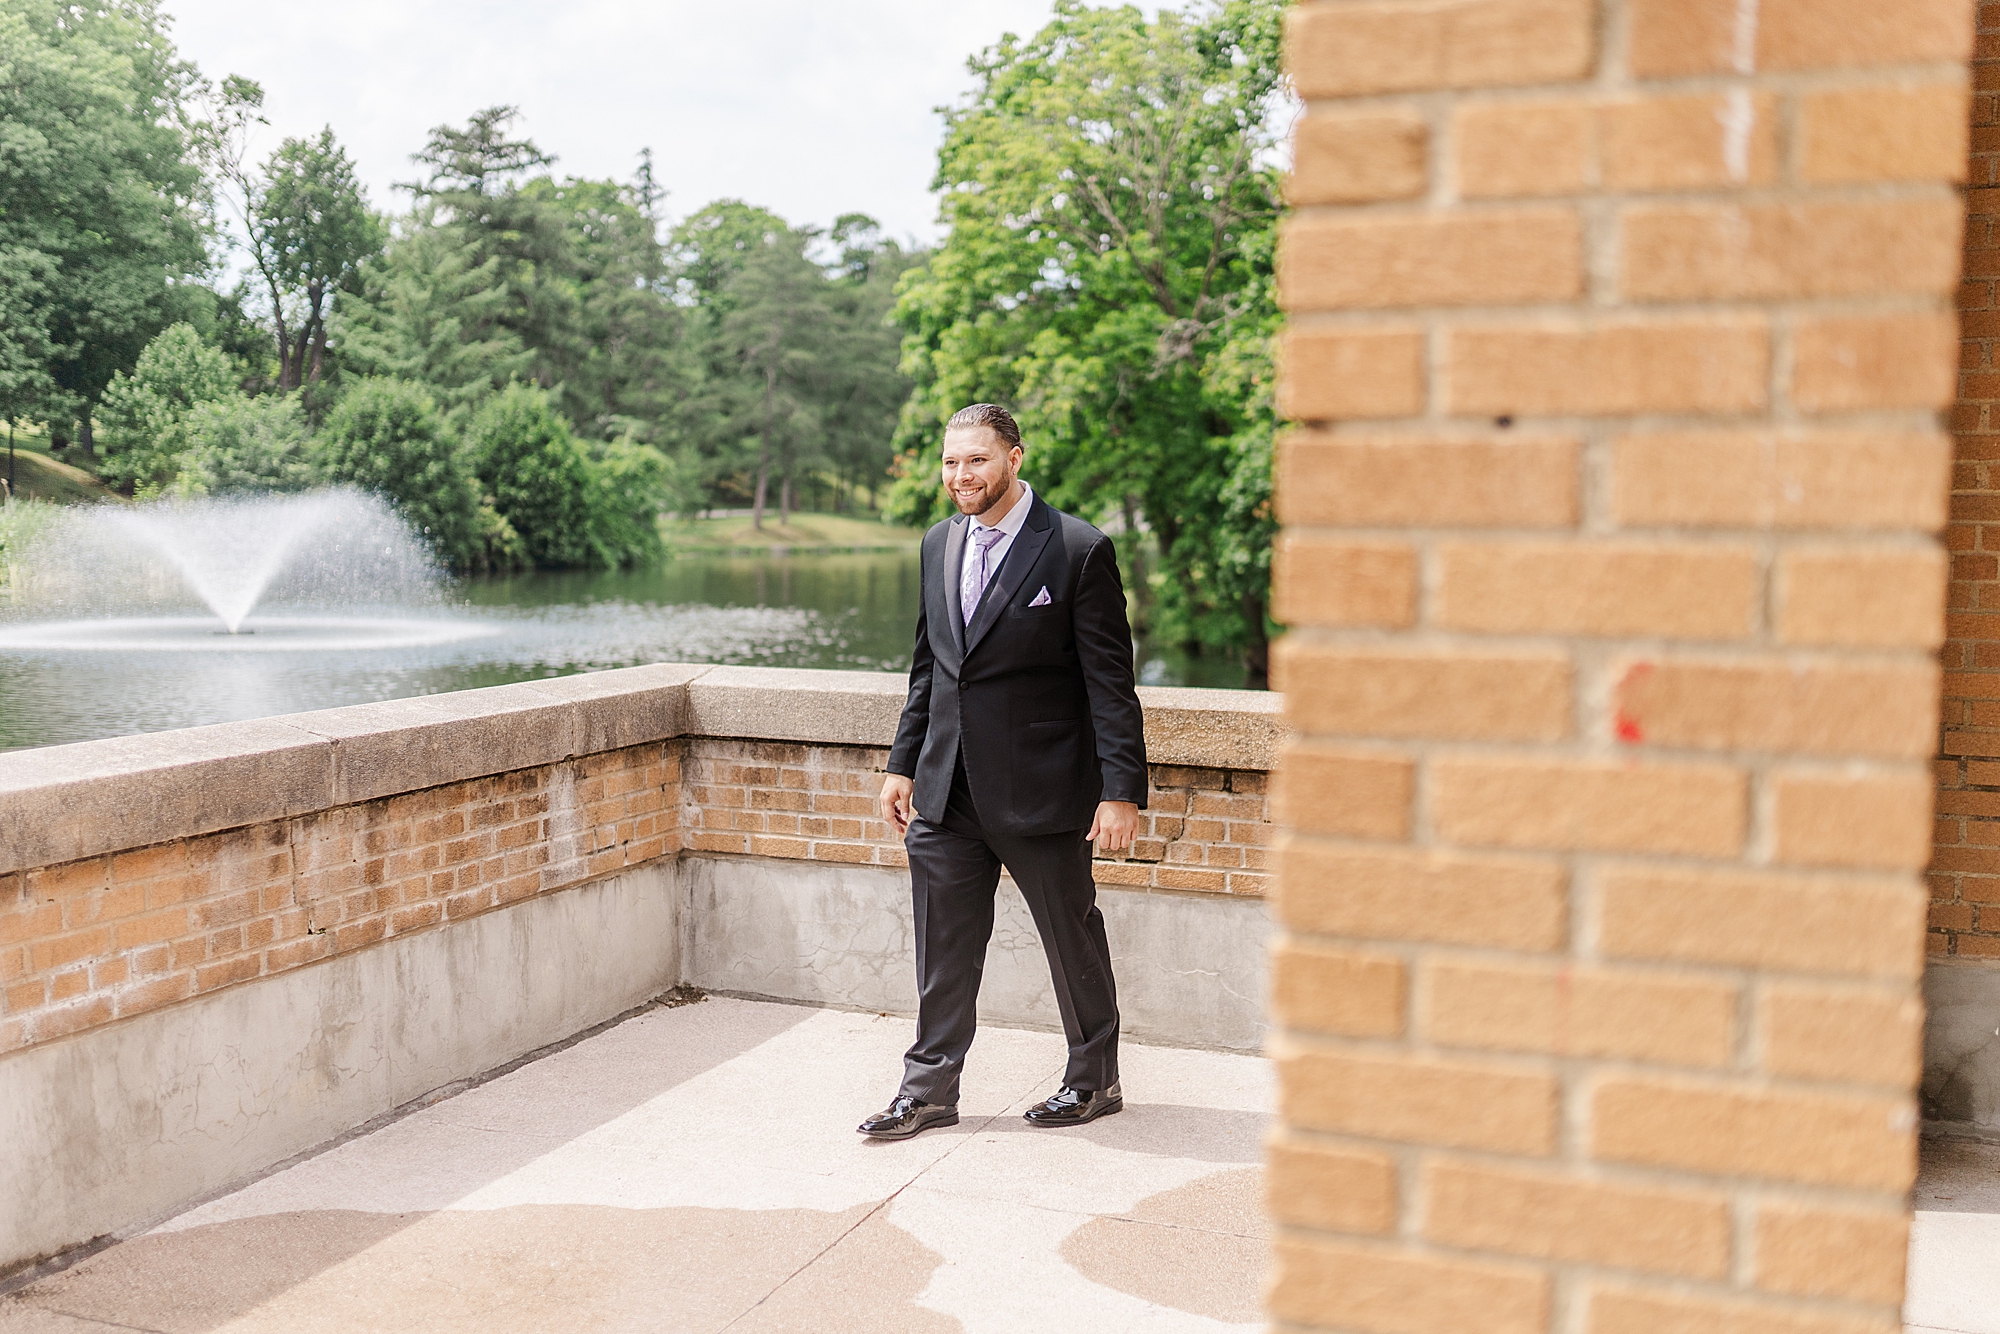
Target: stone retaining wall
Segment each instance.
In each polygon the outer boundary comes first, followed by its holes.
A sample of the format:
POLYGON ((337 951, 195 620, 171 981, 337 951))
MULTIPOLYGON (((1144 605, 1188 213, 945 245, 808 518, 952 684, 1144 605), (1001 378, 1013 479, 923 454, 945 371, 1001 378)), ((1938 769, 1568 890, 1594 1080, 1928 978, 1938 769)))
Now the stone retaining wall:
MULTIPOLYGON (((661 666, 0 755, 0 1181, 0 1274, 156 1215, 431 1090, 575 1033, 683 980, 719 990, 895 1011, 911 1006, 909 899, 901 849, 873 808, 906 682, 898 675, 661 666)), ((1134 856, 1097 863, 1133 1037, 1247 1049, 1261 1042, 1265 779, 1280 740, 1276 697, 1241 691, 1143 690, 1155 803, 1134 856)), ((1057 1017, 1031 926, 1006 895, 981 1008, 991 1020, 1053 1026, 1057 1017)))
MULTIPOLYGON (((85 858, 0 871, 0 1055, 566 888, 689 850, 901 868, 905 854, 874 810, 888 751, 880 745, 692 736, 659 740, 159 842, 118 849, 117 825, 91 835, 113 845, 85 858)), ((1261 895, 1269 830, 1263 770, 1154 764, 1151 806, 1132 856, 1099 860, 1098 880, 1108 887, 1261 895)), ((483 699, 496 729, 521 709, 520 687, 451 696, 453 702, 406 701, 281 720, 296 726, 416 722, 423 704, 459 710, 454 727, 476 726, 483 699)), ((71 762, 63 747, 0 759, 0 783, 13 779, 0 837, 18 846, 31 837, 32 778, 71 762)), ((376 785, 421 784, 434 775, 433 757, 413 745, 396 777, 374 768, 376 785)), ((632 702, 658 725, 675 725, 652 685, 632 702)), ((1254 737, 1212 756, 1269 762, 1254 737)), ((601 711, 624 672, 591 677, 601 711)), ((785 691, 752 675, 735 689, 747 695, 785 691)), ((159 783, 228 781, 213 774, 198 778, 166 770, 159 783)), ((1154 709, 1153 726, 1173 733, 1174 709, 1154 709)), ((881 702, 882 678, 864 677, 872 703, 881 702)), ((819 673, 841 682, 859 674, 819 673)))
POLYGON ((0 1054, 189 999, 586 882, 678 852, 680 743, 653 744, 507 773, 0 877, 0 997, 0 1054))

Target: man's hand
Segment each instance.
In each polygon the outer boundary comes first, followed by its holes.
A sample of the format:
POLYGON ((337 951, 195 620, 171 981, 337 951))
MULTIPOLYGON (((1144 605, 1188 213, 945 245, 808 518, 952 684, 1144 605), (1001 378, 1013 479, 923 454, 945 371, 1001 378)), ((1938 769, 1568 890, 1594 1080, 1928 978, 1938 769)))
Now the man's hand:
POLYGON ((1130 848, 1135 844, 1138 821, 1138 808, 1135 803, 1123 801, 1101 801, 1098 807, 1086 839, 1100 844, 1100 851, 1111 852, 1130 848))
POLYGON ((881 816, 894 827, 899 836, 907 833, 909 821, 917 815, 913 803, 913 783, 910 778, 895 774, 887 774, 878 799, 878 806, 881 816))

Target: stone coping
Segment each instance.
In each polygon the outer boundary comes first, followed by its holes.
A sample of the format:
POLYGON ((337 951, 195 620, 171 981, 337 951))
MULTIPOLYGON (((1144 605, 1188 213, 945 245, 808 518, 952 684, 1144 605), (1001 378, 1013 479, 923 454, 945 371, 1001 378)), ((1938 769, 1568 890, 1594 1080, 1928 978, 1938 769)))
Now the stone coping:
MULTIPOLYGON (((697 736, 873 746, 890 744, 906 689, 904 674, 660 664, 209 726, 0 753, 0 875, 189 837, 682 736, 697 736)), ((1269 692, 1143 687, 1149 761, 1159 764, 1261 770, 1272 768, 1282 735, 1282 696, 1269 692)))

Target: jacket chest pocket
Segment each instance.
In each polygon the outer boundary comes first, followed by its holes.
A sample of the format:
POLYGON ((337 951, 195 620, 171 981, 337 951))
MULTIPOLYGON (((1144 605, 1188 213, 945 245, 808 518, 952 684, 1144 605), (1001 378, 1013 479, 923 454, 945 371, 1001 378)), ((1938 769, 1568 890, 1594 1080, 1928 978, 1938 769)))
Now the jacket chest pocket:
POLYGON ((1046 665, 1067 661, 1071 653, 1072 636, 1068 605, 1064 602, 1036 607, 1014 607, 1007 614, 1005 629, 1014 651, 1030 662, 1046 665))
POLYGON ((1054 603, 1041 606, 1023 606, 1010 609, 1006 619, 1009 632, 1017 641, 1032 645, 1039 650, 1054 650, 1067 640, 1070 623, 1067 603, 1054 603))

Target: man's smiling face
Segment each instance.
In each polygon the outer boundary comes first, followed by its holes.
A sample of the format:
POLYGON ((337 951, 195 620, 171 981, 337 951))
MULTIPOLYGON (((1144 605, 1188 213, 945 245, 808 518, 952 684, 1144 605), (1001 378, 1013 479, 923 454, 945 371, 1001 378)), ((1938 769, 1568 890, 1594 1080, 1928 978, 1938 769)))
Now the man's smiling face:
POLYGON ((1021 446, 1009 446, 993 428, 984 425, 947 430, 942 451, 942 477, 945 488, 962 514, 982 515, 1008 495, 1018 473, 1022 457, 1021 446))

